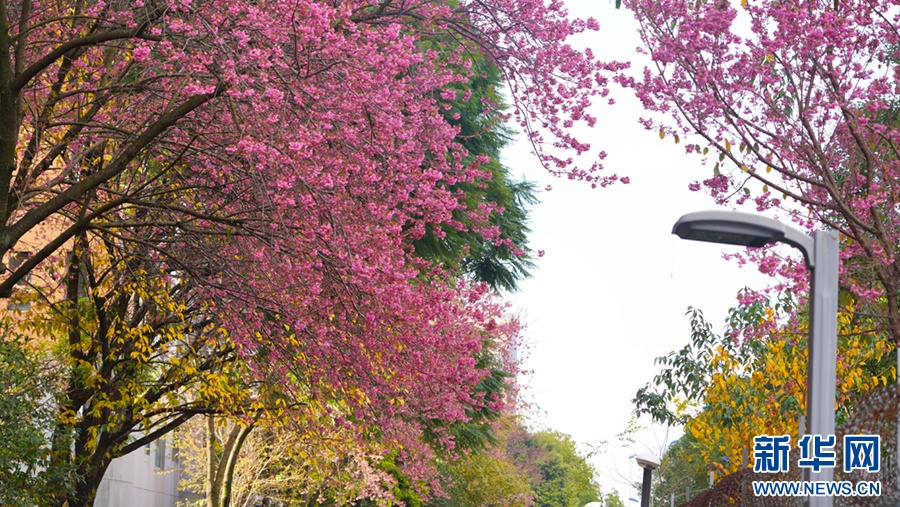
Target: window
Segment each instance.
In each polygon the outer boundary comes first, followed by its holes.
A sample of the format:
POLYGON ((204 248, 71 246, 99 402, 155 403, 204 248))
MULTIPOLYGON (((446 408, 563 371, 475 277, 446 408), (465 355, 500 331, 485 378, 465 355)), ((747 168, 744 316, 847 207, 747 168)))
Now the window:
POLYGON ((166 442, 164 438, 160 438, 160 439, 156 441, 156 447, 154 465, 156 469, 161 470, 165 470, 166 442))

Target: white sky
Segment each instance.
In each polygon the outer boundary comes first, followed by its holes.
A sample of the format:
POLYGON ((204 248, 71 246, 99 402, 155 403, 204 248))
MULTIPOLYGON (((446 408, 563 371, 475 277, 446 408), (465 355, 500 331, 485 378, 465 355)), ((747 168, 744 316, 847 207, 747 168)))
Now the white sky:
MULTIPOLYGON (((540 194, 542 202, 531 210, 531 248, 545 250, 532 279, 522 282, 520 292, 510 297, 528 325, 525 338, 531 345, 530 358, 524 366, 535 373, 527 380, 527 395, 545 412, 540 421, 548 427, 571 435, 582 446, 594 446, 605 440, 607 452, 591 460, 601 473, 603 491, 618 490, 625 505, 637 505, 628 499, 640 495, 615 479, 617 467, 622 476, 640 480, 640 470, 627 456, 646 451, 658 452, 665 443, 661 429, 642 432, 638 445, 617 449, 615 436, 625 429, 634 409, 629 400, 658 370, 652 360, 688 343, 690 327, 684 313, 689 305, 702 309, 717 331, 722 329, 727 309, 735 304, 737 291, 746 285, 762 288, 769 280, 751 267, 744 269, 720 257, 735 247, 684 241, 671 234, 672 225, 682 214, 717 207, 706 194, 688 191, 688 182, 711 177, 711 166, 702 166, 697 156, 688 157, 670 137, 660 140, 657 132, 647 132, 636 120, 645 114, 629 92, 614 88, 615 106, 600 105, 594 112, 601 120, 583 139, 608 152, 604 171, 630 177, 632 184, 592 190, 588 184, 563 180, 545 174, 524 143, 510 146, 503 161, 518 175, 554 189, 540 194)), ((642 71, 635 50, 639 41, 631 12, 614 8, 614 1, 565 0, 572 15, 599 19, 601 31, 578 39, 575 44, 590 47, 599 58, 633 61, 632 73, 642 71)), ((671 432, 669 441, 679 436, 671 432)))

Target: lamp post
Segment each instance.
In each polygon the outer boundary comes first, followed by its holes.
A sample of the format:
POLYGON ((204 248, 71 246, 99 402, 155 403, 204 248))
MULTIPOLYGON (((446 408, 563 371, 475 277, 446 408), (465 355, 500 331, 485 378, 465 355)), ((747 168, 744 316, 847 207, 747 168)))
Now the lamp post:
MULTIPOLYGON (((835 427, 835 401, 839 256, 839 234, 835 231, 816 231, 811 236, 772 219, 756 215, 729 211, 706 211, 685 214, 674 225, 672 232, 683 239, 758 247, 775 243, 786 243, 800 250, 812 275, 810 294, 808 361, 807 420, 810 435, 833 436, 835 427)), ((810 481, 833 481, 833 468, 826 467, 817 472, 810 471, 810 481)), ((829 496, 809 497, 809 507, 831 507, 833 498, 829 496)))
POLYGON ((641 507, 649 507, 650 502, 652 471, 659 468, 661 464, 660 460, 654 455, 650 453, 643 453, 634 457, 638 465, 644 469, 643 474, 641 501, 641 507))

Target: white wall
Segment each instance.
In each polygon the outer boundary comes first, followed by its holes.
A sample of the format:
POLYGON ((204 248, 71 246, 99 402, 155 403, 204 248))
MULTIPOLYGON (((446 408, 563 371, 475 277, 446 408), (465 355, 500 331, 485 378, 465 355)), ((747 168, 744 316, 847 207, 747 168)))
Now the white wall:
POLYGON ((164 466, 162 470, 158 469, 155 464, 158 441, 124 456, 113 460, 106 472, 98 489, 94 507, 175 507, 178 500, 182 499, 178 492, 179 465, 173 458, 171 444, 166 445, 164 466))

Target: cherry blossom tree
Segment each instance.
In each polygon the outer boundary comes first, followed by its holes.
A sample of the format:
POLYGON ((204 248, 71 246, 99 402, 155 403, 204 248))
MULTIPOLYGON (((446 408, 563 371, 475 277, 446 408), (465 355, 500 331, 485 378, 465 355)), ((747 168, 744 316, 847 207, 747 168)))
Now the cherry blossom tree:
MULTIPOLYGON (((596 121, 584 111, 592 96, 602 94, 607 72, 620 66, 602 63, 563 44, 566 36, 596 27, 595 21, 569 21, 559 2, 476 2, 447 5, 441 2, 345 2, 335 6, 311 2, 92 2, 55 3, 26 0, 2 3, 3 52, 0 58, 2 189, 0 254, 15 248, 26 234, 62 215, 60 229, 37 243, 38 251, 0 283, 3 294, 79 232, 113 211, 161 208, 180 226, 234 228, 264 220, 268 239, 292 225, 285 213, 320 206, 338 214, 337 200, 371 201, 364 211, 406 231, 392 231, 394 236, 417 235, 428 222, 442 223, 457 201, 429 181, 452 183, 476 177, 480 161, 459 165, 464 154, 453 141, 454 131, 438 114, 456 94, 445 86, 471 78, 469 46, 480 47, 502 70, 513 92, 517 119, 529 128, 529 136, 544 161, 561 171, 572 165, 557 149, 583 152, 589 148, 566 133, 575 120, 596 121), (449 50, 423 49, 422 36, 448 46, 449 50), (180 196, 165 205, 147 203, 161 194, 180 196), (75 202, 88 206, 76 214, 75 202)), ((142 222, 116 219, 114 225, 122 230, 142 222)), ((600 167, 595 163, 587 170, 571 168, 578 175, 600 167)))
MULTIPOLYGON (((828 227, 842 233, 842 282, 865 313, 876 314, 895 342, 900 338, 900 268, 895 261, 898 242, 898 142, 897 99, 898 4, 894 1, 777 2, 681 1, 634 0, 625 3, 639 21, 643 47, 652 61, 641 77, 623 79, 623 83, 633 88, 648 111, 661 114, 669 120, 643 119, 645 127, 685 143, 686 152, 698 154, 710 167, 708 177, 691 185, 692 190, 706 189, 720 204, 751 207, 761 212, 777 213, 804 228, 828 227)), ((748 254, 764 272, 782 275, 786 281, 776 289, 791 288, 802 294, 808 289, 802 263, 778 258, 768 250, 748 254)))
MULTIPOLYGON (((15 1, 0 1, 0 251, 7 269, 0 279, 0 295, 29 300, 48 313, 27 323, 28 332, 61 342, 68 374, 54 434, 58 459, 76 464, 77 490, 56 504, 89 505, 109 460, 167 432, 198 413, 216 412, 236 400, 257 401, 255 389, 227 390, 229 366, 239 358, 254 359, 258 379, 290 379, 291 400, 316 399, 344 405, 336 416, 375 426, 399 447, 405 475, 415 483, 428 483, 431 449, 420 438, 426 431, 433 443, 452 447, 451 423, 466 421, 471 411, 500 402, 475 388, 490 374, 475 359, 487 338, 513 331, 497 323, 502 309, 482 285, 458 281, 450 267, 415 257, 413 244, 429 231, 439 237, 449 226, 502 246, 513 243, 489 217, 500 210, 484 200, 466 200, 461 184, 476 188, 491 176, 487 156, 471 156, 457 138, 460 130, 442 114, 470 99, 455 86, 475 78, 474 55, 485 55, 499 69, 513 96, 512 118, 524 125, 535 151, 550 169, 604 185, 618 178, 598 175, 599 160, 577 167, 571 158, 590 149, 568 133, 575 121, 595 122, 585 109, 621 64, 605 64, 564 44, 567 36, 597 27, 595 21, 570 20, 559 2, 494 0, 473 2, 136 0, 15 1)), ((486 114, 499 107, 485 96, 479 108, 486 114)))
MULTIPOLYGON (((258 419, 247 419, 246 414, 231 408, 231 417, 205 415, 205 449, 182 453, 192 464, 188 485, 195 492, 206 493, 208 505, 224 505, 252 499, 246 480, 254 484, 255 495, 273 495, 282 499, 296 495, 307 498, 328 497, 330 502, 346 503, 354 499, 380 498, 383 502, 399 501, 399 497, 417 498, 397 461, 401 447, 351 423, 322 423, 309 409, 316 401, 305 397, 301 404, 272 420, 263 412, 257 412, 258 419), (312 445, 316 450, 297 453, 273 466, 272 450, 300 445, 309 434, 341 433, 350 430, 358 432, 358 438, 342 451, 324 441, 312 445), (345 475, 351 470, 371 470, 359 476, 372 480, 372 484, 349 484, 345 475), (367 458, 359 452, 366 448, 379 448, 381 452, 367 458), (319 476, 309 474, 310 468, 321 467, 326 472, 319 476), (224 427, 230 430, 220 436, 216 430, 224 427), (335 496, 346 496, 349 500, 333 500, 335 496)), ((413 244, 416 258, 435 263, 465 279, 485 283, 493 289, 506 288, 513 289, 531 264, 526 255, 527 233, 525 202, 534 201, 530 183, 510 181, 508 169, 499 163, 500 148, 506 143, 508 133, 498 112, 484 109, 482 97, 499 104, 501 100, 496 87, 500 85, 498 69, 483 58, 476 57, 471 68, 479 77, 455 86, 457 97, 442 114, 451 125, 459 124, 458 139, 470 158, 488 154, 492 158, 484 167, 492 172, 489 180, 470 183, 461 182, 448 187, 464 198, 467 208, 475 207, 473 202, 494 206, 496 211, 487 216, 487 226, 496 225, 500 242, 486 240, 478 232, 447 225, 442 226, 439 235, 433 228, 413 244)), ((423 442, 435 445, 439 463, 454 462, 461 451, 480 452, 497 440, 491 422, 512 406, 515 364, 503 357, 515 338, 515 330, 505 325, 501 344, 489 337, 497 333, 486 333, 485 343, 475 355, 477 369, 487 373, 473 389, 485 399, 508 400, 502 405, 481 403, 467 407, 465 420, 449 421, 431 419, 423 421, 423 442), (439 442, 452 437, 453 449, 447 449, 439 442)), ((464 225, 470 221, 461 208, 452 217, 464 225)), ((335 407, 333 399, 327 418, 332 417, 335 407)), ((191 430, 179 431, 181 435, 191 434, 191 430)), ((187 425, 198 429, 203 424, 187 425)))

